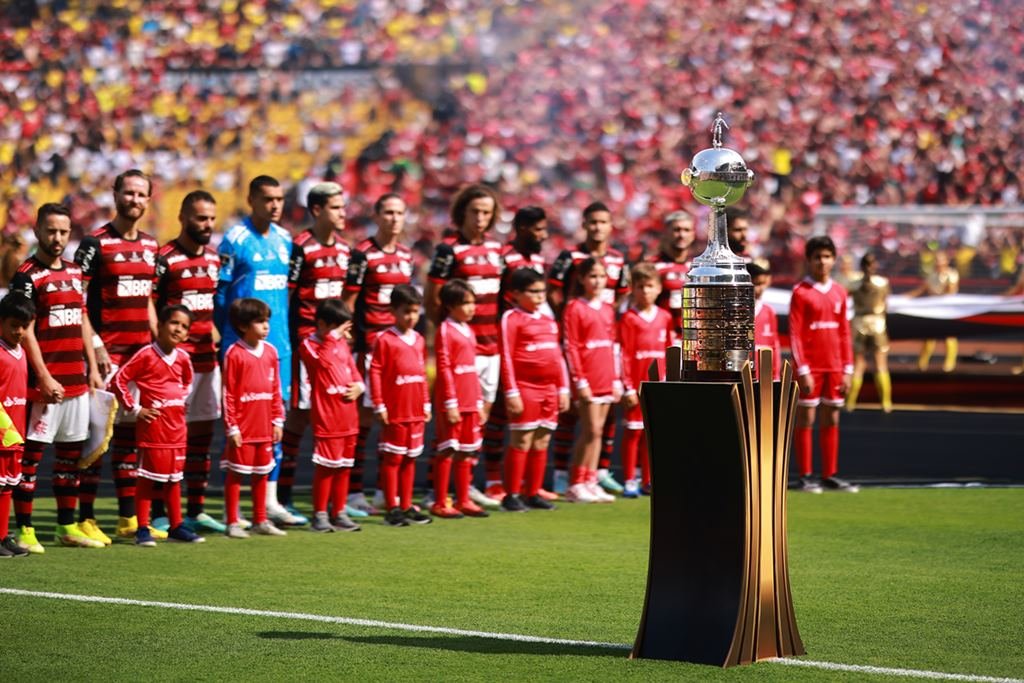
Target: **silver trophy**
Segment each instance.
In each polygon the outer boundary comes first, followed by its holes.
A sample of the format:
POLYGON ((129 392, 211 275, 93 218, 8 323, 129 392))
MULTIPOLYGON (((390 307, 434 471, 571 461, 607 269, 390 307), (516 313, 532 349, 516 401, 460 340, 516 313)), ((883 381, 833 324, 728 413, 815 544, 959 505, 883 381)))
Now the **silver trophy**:
POLYGON ((740 200, 753 181, 753 172, 749 170, 740 154, 722 146, 723 129, 729 128, 720 112, 713 123, 713 147, 697 153, 688 168, 681 174, 682 183, 690 188, 697 201, 713 209, 709 216, 708 243, 705 252, 693 260, 683 292, 682 327, 682 377, 684 381, 739 381, 742 368, 751 358, 754 346, 754 292, 745 261, 729 249, 725 209, 740 200))

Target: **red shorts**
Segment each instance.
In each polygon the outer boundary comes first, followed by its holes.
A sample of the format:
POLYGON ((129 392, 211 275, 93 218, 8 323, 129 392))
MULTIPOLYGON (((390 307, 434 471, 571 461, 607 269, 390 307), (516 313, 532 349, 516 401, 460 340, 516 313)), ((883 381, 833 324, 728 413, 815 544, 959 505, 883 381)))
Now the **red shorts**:
MULTIPOLYGON (((516 431, 531 431, 541 428, 553 430, 558 426, 558 387, 554 385, 534 385, 527 383, 519 382, 520 397, 524 408, 522 413, 515 417, 509 416, 508 429, 516 431)), ((506 397, 506 407, 508 403, 508 397, 506 397)))
POLYGON ((829 406, 839 407, 844 405, 845 399, 843 389, 843 380, 844 376, 842 372, 825 373, 812 371, 810 374, 813 379, 814 386, 812 391, 808 394, 800 394, 798 400, 799 405, 813 407, 822 404, 829 406))
POLYGON ((330 468, 352 468, 355 463, 355 451, 357 435, 336 437, 314 437, 312 459, 315 464, 330 468))
POLYGON ((270 473, 274 468, 273 446, 271 442, 252 443, 245 443, 240 447, 236 448, 229 443, 220 464, 221 470, 229 470, 238 474, 250 474, 265 475, 270 473))
POLYGON ((381 452, 410 457, 416 457, 422 453, 424 448, 424 440, 425 422, 412 422, 391 423, 383 427, 378 447, 381 452))
POLYGON ((625 423, 625 428, 632 430, 644 430, 644 421, 642 411, 640 404, 638 404, 632 408, 624 408, 624 414, 623 418, 625 423))
POLYGON ((0 488, 17 486, 20 482, 22 478, 22 468, 21 464, 23 455, 23 448, 17 448, 0 450, 0 488))
POLYGON ((137 476, 159 482, 177 482, 182 480, 186 449, 182 447, 159 448, 139 447, 138 452, 140 462, 137 472, 137 476))
POLYGON ((436 414, 435 429, 438 451, 453 450, 465 453, 473 453, 480 449, 482 441, 479 413, 475 411, 460 413, 461 421, 453 425, 448 422, 446 411, 442 409, 436 414))

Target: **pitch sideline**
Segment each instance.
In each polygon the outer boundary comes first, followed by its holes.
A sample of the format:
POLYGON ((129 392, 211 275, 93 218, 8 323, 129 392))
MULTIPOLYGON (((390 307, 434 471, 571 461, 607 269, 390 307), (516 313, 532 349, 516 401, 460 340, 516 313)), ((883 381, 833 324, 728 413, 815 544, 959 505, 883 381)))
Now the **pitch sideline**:
MULTIPOLYGON (((628 644, 543 637, 520 634, 482 631, 335 616, 230 607, 71 594, 0 587, 0 594, 77 602, 160 608, 177 610, 297 620, 404 631, 484 638, 509 641, 625 650, 632 649, 628 644)), ((1022 679, 995 677, 921 670, 845 664, 794 659, 765 660, 772 664, 815 668, 823 670, 978 683, 1024 683, 1022 679)))

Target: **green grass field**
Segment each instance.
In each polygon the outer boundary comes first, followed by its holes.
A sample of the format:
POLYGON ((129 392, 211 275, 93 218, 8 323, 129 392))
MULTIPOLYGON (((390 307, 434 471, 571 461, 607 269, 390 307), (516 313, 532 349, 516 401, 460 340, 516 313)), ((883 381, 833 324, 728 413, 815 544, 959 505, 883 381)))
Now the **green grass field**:
MULTIPOLYGON (((646 499, 605 506, 561 506, 555 513, 497 514, 486 520, 437 521, 428 527, 392 529, 371 520, 360 534, 319 535, 298 529, 282 539, 258 537, 238 542, 216 537, 198 546, 165 545, 145 550, 121 542, 103 551, 48 548, 46 555, 0 563, 0 588, 295 612, 464 629, 631 644, 642 608, 648 539, 646 499)), ((858 495, 790 496, 790 567, 797 618, 810 660, 1001 677, 1024 677, 1024 489, 996 490, 867 490, 858 495)), ((515 641, 288 619, 70 601, 0 594, 0 626, 6 653, 2 680, 507 680, 884 680, 890 676, 786 666, 770 662, 729 670, 677 663, 627 660, 625 649, 515 641)), ((53 527, 52 509, 42 502, 36 524, 39 531, 53 527)))

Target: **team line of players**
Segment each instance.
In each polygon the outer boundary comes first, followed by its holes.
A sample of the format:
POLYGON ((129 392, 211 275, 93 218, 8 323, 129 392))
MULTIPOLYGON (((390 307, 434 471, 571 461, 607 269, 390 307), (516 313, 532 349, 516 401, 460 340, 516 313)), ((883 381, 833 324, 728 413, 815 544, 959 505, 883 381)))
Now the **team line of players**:
MULTIPOLYGON (((679 330, 681 295, 693 240, 693 219, 680 211, 666 218, 666 237, 656 261, 629 269, 622 254, 610 247, 612 213, 597 201, 583 211, 587 240, 546 267, 540 254, 547 228, 544 210, 531 206, 516 212, 514 240, 504 246, 486 236, 498 217, 498 198, 490 188, 473 184, 452 200, 452 230, 437 247, 422 296, 411 287, 412 253, 400 242, 406 206, 398 195, 383 195, 374 206, 377 234, 350 249, 343 239, 345 208, 343 189, 332 182, 314 186, 306 199, 314 224, 294 238, 280 224, 284 191, 275 179, 260 175, 249 184, 250 216, 226 230, 217 253, 208 246, 216 221, 216 200, 200 189, 182 202, 180 236, 163 246, 137 228, 152 192, 150 179, 133 169, 114 180, 115 218, 83 240, 72 263, 62 257, 71 230, 68 211, 55 203, 40 207, 36 227, 38 251, 19 268, 10 290, 32 302, 35 314, 18 340, 5 338, 3 364, 27 369, 6 374, 5 403, 15 425, 24 425, 25 447, 6 449, 2 474, 4 528, 13 492, 18 539, 0 527, 6 545, 41 552, 31 519, 36 476, 45 445, 55 444, 53 485, 58 507, 57 542, 94 548, 111 543, 96 522, 94 505, 102 460, 78 469, 88 431, 88 389, 110 387, 122 403, 109 451, 118 499, 118 533, 145 545, 164 533, 148 526, 149 497, 165 502, 171 539, 198 541, 203 528, 245 536, 236 505, 242 475, 252 476, 256 530, 281 534, 276 525, 306 522, 289 504, 300 441, 312 418, 315 442, 314 529, 359 529, 351 517, 376 512, 361 489, 367 437, 374 421, 380 422, 380 482, 388 525, 429 522, 411 502, 413 459, 423 451, 423 426, 436 406, 437 455, 432 462, 435 517, 485 516, 481 504, 513 511, 549 507, 555 495, 543 489, 549 438, 554 432, 555 484, 571 502, 606 502, 617 485, 608 471, 615 426, 611 405, 623 401, 626 413, 621 455, 626 496, 651 486, 635 389, 679 330), (213 425, 223 410, 229 446, 220 467, 226 470, 227 528, 204 512, 213 425), (425 345, 414 329, 422 308, 434 324, 437 377, 433 402, 427 392, 425 345), (482 446, 487 460, 486 491, 471 486, 472 467, 482 446), (188 510, 181 515, 178 485, 185 479, 188 510), (627 294, 631 305, 617 321, 616 309, 627 294), (248 386, 258 376, 271 385, 248 386), (274 406, 266 416, 255 406, 274 406)), ((793 346, 807 419, 800 422, 796 441, 798 469, 811 490, 810 429, 817 404, 827 407, 821 432, 825 481, 836 475, 837 411, 852 370, 845 292, 828 278, 836 249, 828 242, 807 253, 811 277, 796 287, 791 312, 793 346)), ((758 345, 778 346, 774 313, 758 305, 758 345)))

